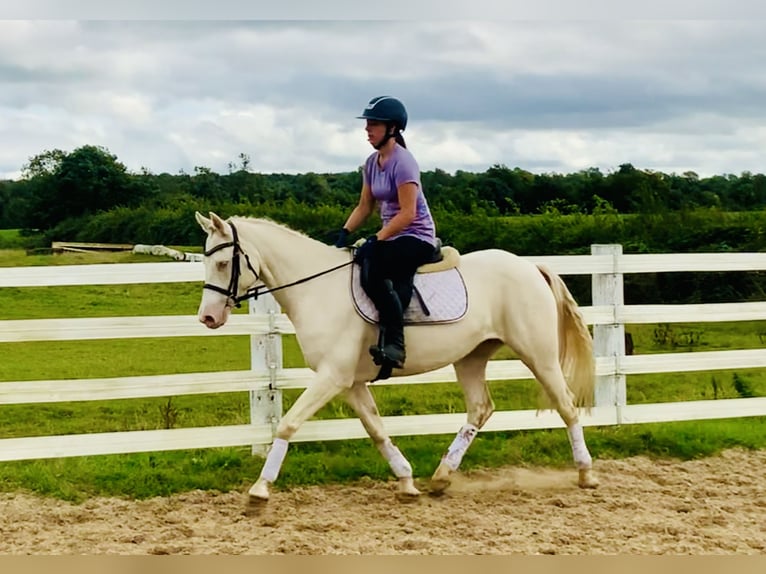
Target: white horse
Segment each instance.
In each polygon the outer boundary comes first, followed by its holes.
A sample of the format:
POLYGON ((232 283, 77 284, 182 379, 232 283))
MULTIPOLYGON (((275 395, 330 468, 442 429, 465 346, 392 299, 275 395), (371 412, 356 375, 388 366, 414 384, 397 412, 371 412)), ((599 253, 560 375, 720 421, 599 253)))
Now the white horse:
MULTIPOLYGON (((415 497, 420 494, 414 483, 411 465, 387 435, 368 385, 380 372, 367 350, 377 339, 378 327, 363 319, 357 311, 350 295, 350 251, 330 246, 269 220, 234 216, 225 221, 212 212, 208 219, 197 212, 195 217, 207 235, 204 260, 205 284, 199 310, 199 320, 212 330, 225 324, 233 305, 264 290, 276 289, 273 295, 294 326, 300 348, 315 377, 280 421, 260 475, 248 492, 253 504, 269 499, 269 485, 277 479, 290 439, 300 426, 333 398, 342 393, 398 479, 398 495, 415 497)), ((487 361, 504 343, 514 350, 540 383, 552 407, 556 409, 565 423, 581 488, 597 487, 591 459, 578 418, 578 408, 591 406, 595 376, 591 336, 574 299, 560 277, 549 270, 503 250, 491 249, 461 255, 458 265, 469 296, 468 310, 460 320, 446 324, 405 326, 407 359, 403 369, 394 371, 392 376, 413 375, 453 364, 465 398, 467 419, 431 477, 431 490, 442 491, 450 484, 450 474, 457 470, 465 452, 494 409, 485 377, 487 361)))

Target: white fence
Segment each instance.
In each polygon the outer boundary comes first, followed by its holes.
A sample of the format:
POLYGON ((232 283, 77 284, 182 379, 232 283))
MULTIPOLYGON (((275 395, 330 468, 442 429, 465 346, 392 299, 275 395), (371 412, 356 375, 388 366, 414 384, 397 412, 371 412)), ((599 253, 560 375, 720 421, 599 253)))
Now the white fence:
MULTIPOLYGON (((282 389, 303 388, 311 382, 311 369, 282 367, 281 335, 295 333, 291 323, 268 294, 250 305, 250 314, 232 315, 225 326, 212 332, 199 323, 195 315, 136 317, 15 320, 0 321, 0 343, 9 342, 191 336, 249 335, 251 339, 251 370, 111 378, 7 382, 0 383, 0 417, 3 405, 118 399, 243 391, 251 392, 251 423, 243 425, 0 439, 0 461, 185 449, 251 445, 255 454, 271 442, 275 425, 282 413, 282 389)), ((588 324, 593 325, 597 373, 596 407, 581 419, 585 426, 758 416, 766 416, 766 397, 632 405, 626 404, 626 376, 634 374, 766 368, 766 349, 635 355, 625 355, 624 324, 766 320, 766 302, 689 305, 623 305, 623 275, 629 273, 711 271, 766 271, 766 253, 670 254, 623 254, 620 245, 593 245, 590 255, 528 257, 534 263, 544 263, 561 275, 592 275, 593 305, 580 307, 588 324)), ((203 282, 202 264, 197 262, 147 263, 5 268, 0 271, 0 287, 203 282)), ((383 417, 386 427, 392 435, 453 434, 465 421, 464 413, 383 417)), ((295 441, 340 440, 367 437, 359 419, 308 420, 294 437, 295 441)), ((491 431, 554 428, 564 427, 557 413, 516 410, 495 412, 484 429, 491 431)), ((492 360, 487 369, 487 380, 531 379, 531 372, 518 360, 492 360)), ((452 366, 417 376, 393 378, 377 382, 376 386, 456 381, 452 366)))

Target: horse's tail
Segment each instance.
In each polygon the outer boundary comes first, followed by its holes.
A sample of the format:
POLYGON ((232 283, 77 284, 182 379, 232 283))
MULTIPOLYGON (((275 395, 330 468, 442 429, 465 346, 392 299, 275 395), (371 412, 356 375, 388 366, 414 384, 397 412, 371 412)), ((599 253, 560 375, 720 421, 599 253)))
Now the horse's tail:
POLYGON ((595 381, 595 364, 593 356, 593 341, 586 323, 576 302, 561 277, 543 265, 539 264, 537 266, 551 288, 557 304, 558 312, 559 350, 559 361, 561 366, 576 407, 584 407, 588 410, 593 405, 595 381))

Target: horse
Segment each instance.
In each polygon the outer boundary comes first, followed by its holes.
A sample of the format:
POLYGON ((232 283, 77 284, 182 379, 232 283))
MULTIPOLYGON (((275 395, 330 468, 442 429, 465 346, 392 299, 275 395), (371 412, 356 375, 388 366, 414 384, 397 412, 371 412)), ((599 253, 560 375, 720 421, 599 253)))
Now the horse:
MULTIPOLYGON (((205 279, 197 319, 212 330, 225 325, 233 306, 260 293, 270 292, 294 326, 296 337, 305 360, 315 376, 279 421, 259 477, 248 491, 250 504, 265 504, 286 456, 289 442, 301 425, 335 397, 342 396, 349 404, 397 479, 396 496, 414 500, 422 493, 415 486, 411 464, 388 436, 369 386, 381 373, 367 349, 377 341, 378 327, 362 317, 351 296, 352 248, 337 248, 267 218, 232 216, 225 220, 211 211, 208 218, 196 211, 195 218, 206 234, 203 262, 205 279)), ((410 376, 452 365, 464 395, 466 419, 428 482, 432 493, 440 493, 449 487, 467 449, 495 410, 485 376, 488 361, 504 344, 512 349, 541 385, 541 398, 564 420, 581 489, 599 486, 577 413, 592 406, 595 378, 592 339, 576 302, 561 278, 549 269, 500 248, 461 253, 456 264, 465 284, 469 305, 459 320, 431 325, 405 324, 406 363, 389 376, 410 376)))

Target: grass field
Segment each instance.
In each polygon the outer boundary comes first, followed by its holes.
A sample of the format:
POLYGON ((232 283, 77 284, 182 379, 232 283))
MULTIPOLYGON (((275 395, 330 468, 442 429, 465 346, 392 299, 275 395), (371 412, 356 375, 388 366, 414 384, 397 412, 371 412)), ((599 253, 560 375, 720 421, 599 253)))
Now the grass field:
MULTIPOLYGON (((97 494, 145 497, 197 488, 232 489, 251 483, 257 476, 262 460, 250 456, 248 447, 0 463, 0 490, 24 489, 74 500, 97 494)), ((248 337, 239 336, 196 337, 0 344, 0 381, 85 378, 246 369, 250 365, 248 337)), ((145 399, 1 406, 0 411, 0 438, 248 423, 249 409, 247 392, 145 399)), ((174 284, 0 289, 0 320, 42 318, 194 314, 200 298, 199 284, 174 284)), ((766 418, 595 428, 586 429, 586 437, 594 457, 616 458, 638 454, 685 457, 707 455, 728 447, 766 448, 766 418)), ((369 439, 292 445, 278 483, 283 486, 355 479, 365 475, 385 480, 391 473, 369 439)), ((766 370, 749 370, 631 376, 628 385, 628 404, 766 395, 766 370)), ((628 326, 638 353, 762 348, 766 339, 766 322, 628 326)), ((482 433, 464 460, 463 468, 517 464, 568 466, 572 461, 564 430, 482 433)), ((459 386, 447 383, 400 387, 372 386, 382 415, 465 412, 459 386)), ((89 255, 77 254, 25 256, 21 250, 0 250, 0 266, 157 261, 153 256, 136 256, 129 253, 89 255)), ((453 436, 399 437, 396 442, 412 462, 418 477, 430 475, 453 436)), ((490 382, 497 410, 536 408, 538 388, 534 381, 490 382)), ((301 354, 293 337, 285 336, 285 367, 304 367, 301 354)), ((351 409, 338 399, 317 413, 319 418, 352 417, 351 409)), ((286 391, 285 408, 296 398, 298 391, 286 391)), ((495 358, 513 357, 507 350, 495 358)))
POLYGON ((38 243, 37 237, 28 237, 21 234, 20 230, 16 229, 0 229, 0 250, 22 249, 32 244, 38 243))

